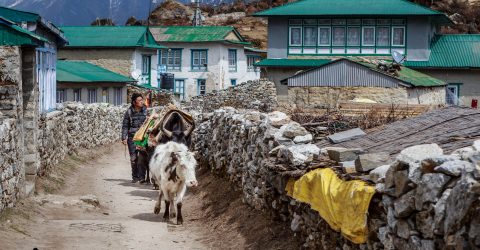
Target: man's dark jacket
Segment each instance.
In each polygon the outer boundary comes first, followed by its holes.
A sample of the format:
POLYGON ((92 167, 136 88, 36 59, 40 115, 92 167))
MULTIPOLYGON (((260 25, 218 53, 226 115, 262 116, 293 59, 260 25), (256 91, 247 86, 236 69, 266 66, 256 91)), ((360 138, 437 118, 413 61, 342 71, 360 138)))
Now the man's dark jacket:
POLYGON ((146 107, 142 107, 141 111, 137 112, 133 106, 133 105, 125 112, 122 125, 122 134, 121 136, 122 140, 126 140, 129 136, 131 139, 134 135, 142 125, 146 119, 147 115, 147 111, 146 107))

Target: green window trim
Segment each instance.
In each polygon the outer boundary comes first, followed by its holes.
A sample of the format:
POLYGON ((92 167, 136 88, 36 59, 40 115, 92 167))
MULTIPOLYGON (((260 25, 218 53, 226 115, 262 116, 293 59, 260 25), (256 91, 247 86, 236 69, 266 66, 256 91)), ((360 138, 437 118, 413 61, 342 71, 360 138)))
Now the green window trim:
POLYGON ((454 103, 454 105, 459 105, 460 93, 461 86, 460 88, 460 86, 464 84, 462 83, 448 83, 446 87, 446 93, 447 95, 446 100, 447 104, 451 104, 452 103, 448 103, 448 87, 456 87, 457 93, 456 91, 457 103, 454 103))
POLYGON ((194 72, 207 72, 208 70, 208 49, 191 49, 191 71, 194 72), (196 64, 194 64, 195 59, 194 57, 195 53, 199 53, 198 55, 198 59, 200 61, 196 64), (204 66, 201 66, 201 63, 202 59, 206 60, 204 66), (205 58, 204 58, 202 58, 202 52, 206 53, 205 54, 205 58))
POLYGON ((352 55, 373 55, 377 56, 390 55, 393 50, 400 50, 403 54, 407 55, 407 19, 403 18, 399 19, 348 18, 332 19, 318 19, 316 25, 311 23, 313 19, 308 19, 308 23, 303 19, 293 18, 288 20, 287 55, 298 56, 333 55, 345 56, 352 55), (305 46, 305 27, 317 27, 315 32, 316 36, 316 46, 305 46), (378 46, 378 35, 382 27, 388 28, 388 45, 378 46), (403 29, 403 44, 394 45, 394 30, 399 28, 403 29), (340 46, 337 39, 337 46, 334 42, 336 28, 343 28, 343 42, 340 46), (373 42, 366 44, 364 40, 365 33, 365 29, 373 29, 373 42), (356 33, 358 37, 354 42, 359 45, 354 45, 348 39, 349 35, 349 31, 354 32, 352 28, 360 29, 356 33), (296 30, 296 36, 292 38, 292 29, 296 30), (326 35, 330 41, 328 46, 325 41, 326 35), (323 40, 320 36, 324 34, 323 40))
POLYGON ((262 57, 257 55, 251 55, 247 54, 246 56, 247 60, 247 72, 257 72, 259 71, 259 67, 254 66, 255 63, 261 61, 262 57))
POLYGON ((199 79, 196 79, 197 83, 197 95, 205 95, 206 93, 206 79, 201 78, 197 78, 199 79), (202 87, 201 82, 205 83, 203 85, 203 89, 200 87, 202 87))
POLYGON ((235 49, 228 49, 228 60, 229 72, 237 72, 238 58, 237 54, 237 50, 235 49), (232 59, 231 57, 232 55, 232 59))
POLYGON ((237 84, 237 79, 235 78, 231 78, 230 80, 231 86, 236 86, 237 84))
POLYGON ((183 48, 172 48, 168 49, 163 49, 159 50, 158 63, 159 67, 165 65, 167 73, 168 72, 181 72, 182 70, 182 60, 183 48), (173 52, 170 55, 169 52, 173 52), (178 63, 176 63, 176 62, 178 58, 178 63), (171 59, 171 64, 170 62, 171 59))

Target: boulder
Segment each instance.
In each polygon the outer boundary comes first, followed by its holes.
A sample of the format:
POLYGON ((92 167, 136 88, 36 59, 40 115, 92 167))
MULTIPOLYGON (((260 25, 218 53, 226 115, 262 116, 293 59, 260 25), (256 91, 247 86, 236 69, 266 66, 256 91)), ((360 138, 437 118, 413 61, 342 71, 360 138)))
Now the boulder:
POLYGON ((294 143, 299 144, 306 144, 312 142, 313 138, 312 134, 306 134, 308 135, 300 136, 296 136, 293 140, 294 143))
POLYGON ((389 154, 381 152, 382 153, 375 153, 365 154, 359 155, 355 162, 356 170, 358 172, 367 172, 380 166, 385 165, 391 163, 391 159, 389 154))
POLYGON ((434 213, 433 230, 435 234, 439 235, 443 235, 444 230, 443 229, 443 225, 445 214, 446 203, 449 196, 451 192, 451 189, 446 189, 443 193, 441 197, 434 206, 434 213))
POLYGON ((400 170, 402 171, 397 171, 394 176, 395 193, 395 197, 399 197, 410 190, 411 189, 413 189, 408 185, 410 182, 408 176, 408 170, 400 170))
POLYGON ((354 173, 356 173, 355 166, 355 162, 353 161, 346 161, 342 162, 339 162, 339 166, 341 167, 344 172, 345 173, 349 174, 354 173))
POLYGON ((287 138, 292 139, 298 136, 304 136, 310 133, 303 127, 299 124, 295 122, 291 122, 283 126, 279 129, 283 131, 282 136, 287 138))
POLYGON ((397 160, 406 164, 408 164, 414 162, 419 162, 427 158, 435 157, 444 155, 443 154, 443 150, 436 144, 421 144, 423 145, 418 145, 409 147, 405 149, 403 149, 397 157, 397 160))
POLYGON ((475 154, 476 151, 475 150, 473 147, 465 147, 453 151, 451 155, 454 156, 458 157, 462 160, 468 160, 471 155, 475 154))
POLYGON ((467 213, 471 208, 473 202, 478 199, 478 195, 471 191, 473 184, 477 182, 472 178, 467 175, 458 182, 452 189, 450 194, 446 200, 444 225, 444 234, 449 235, 457 230, 462 227, 462 222, 467 213))
POLYGON ((281 151, 280 153, 286 156, 287 159, 295 166, 300 166, 310 162, 313 161, 314 157, 318 156, 320 152, 320 150, 316 145, 312 144, 302 144, 300 145, 296 145, 290 146, 280 150, 281 151))
POLYGON ((424 239, 425 238, 432 239, 434 236, 434 230, 432 226, 433 224, 434 219, 431 212, 427 210, 428 211, 423 211, 416 213, 415 218, 416 225, 416 229, 422 234, 424 239))
POLYGON ((327 147, 326 149, 328 155, 330 159, 335 161, 338 162, 351 161, 355 161, 360 153, 364 152, 363 151, 362 149, 358 148, 349 149, 345 148, 337 147, 327 147))
POLYGON ((443 156, 439 156, 427 158, 421 161, 422 172, 425 173, 432 173, 434 172, 434 168, 444 163, 449 161, 460 160, 460 157, 456 155, 441 155, 443 156))
POLYGON ((271 125, 277 128, 278 128, 291 122, 291 120, 289 116, 282 112, 276 111, 275 111, 268 114, 268 117, 271 123, 271 125))
POLYGON ((434 171, 437 172, 443 173, 448 175, 457 177, 461 175, 463 173, 461 172, 469 173, 473 173, 474 169, 475 166, 471 163, 466 161, 456 160, 454 161, 448 161, 434 168, 434 171))
POLYGON ((415 200, 414 202, 415 194, 415 190, 412 190, 407 193, 403 195, 399 198, 395 200, 393 204, 394 208, 394 213, 397 218, 405 218, 411 215, 415 208, 415 200))
POLYGON ((330 141, 334 143, 338 143, 347 141, 362 137, 366 135, 366 133, 362 130, 359 128, 354 128, 356 129, 352 129, 345 131, 337 133, 327 136, 327 137, 330 141))
POLYGON ((475 140, 472 146, 475 151, 480 151, 480 140, 475 140))
POLYGON ((410 181, 418 185, 421 180, 422 175, 423 173, 420 164, 415 162, 416 163, 411 163, 409 164, 408 173, 408 177, 410 181))
POLYGON ((269 151, 269 155, 272 156, 277 156, 280 150, 284 148, 285 148, 287 147, 283 145, 279 145, 281 146, 278 146, 269 151))
POLYGON ((391 166, 389 165, 383 165, 381 166, 376 168, 371 171, 370 170, 369 176, 370 174, 370 179, 375 182, 380 182, 384 181, 385 177, 387 172, 391 166))
POLYGON ((415 203, 416 210, 422 210, 425 203, 434 203, 437 201, 439 194, 443 192, 443 188, 447 182, 452 178, 448 176, 440 173, 427 173, 422 176, 422 179, 416 190, 415 203))
POLYGON ((404 239, 408 239, 410 236, 410 231, 411 229, 407 220, 406 220, 400 219, 402 220, 398 220, 396 224, 396 234, 400 237, 404 239))

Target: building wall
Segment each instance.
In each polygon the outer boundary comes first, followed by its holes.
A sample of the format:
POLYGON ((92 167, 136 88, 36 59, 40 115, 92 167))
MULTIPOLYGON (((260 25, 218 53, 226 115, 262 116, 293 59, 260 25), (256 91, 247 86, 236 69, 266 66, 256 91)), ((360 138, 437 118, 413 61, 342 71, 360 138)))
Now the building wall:
POLYGON ((60 49, 58 52, 58 59, 79 60, 86 61, 104 68, 117 73, 130 77, 131 73, 134 69, 134 55, 135 49, 117 49, 111 48, 107 49, 60 49))
POLYGON ((60 91, 61 89, 66 90, 66 100, 64 101, 73 102, 74 100, 74 89, 81 89, 81 103, 88 103, 88 89, 97 89, 97 103, 103 103, 103 97, 102 92, 105 87, 107 89, 108 97, 108 103, 114 105, 114 97, 115 99, 114 91, 117 87, 122 89, 122 104, 127 103, 127 88, 125 83, 80 83, 82 84, 76 83, 58 83, 57 87, 60 91))
POLYGON ((179 48, 182 49, 181 71, 171 71, 167 72, 175 74, 175 79, 183 79, 185 82, 185 98, 189 99, 194 96, 198 96, 198 88, 197 79, 206 79, 206 92, 209 93, 215 90, 220 90, 225 89, 231 86, 231 79, 236 79, 237 84, 238 84, 252 80, 258 80, 260 77, 260 72, 256 71, 250 72, 247 69, 247 64, 246 55, 243 46, 233 45, 229 45, 221 43, 164 43, 163 45, 173 49, 179 48), (192 61, 191 54, 192 49, 207 49, 208 72, 196 72, 192 71, 191 66, 192 61), (236 49, 237 53, 237 72, 229 72, 228 59, 228 49, 236 49))
MULTIPOLYGON (((139 72, 141 72, 142 66, 142 56, 145 55, 150 55, 151 57, 151 69, 150 82, 151 86, 155 87, 159 87, 158 78, 158 55, 157 50, 147 49, 136 49, 133 58, 134 56, 133 65, 133 70, 139 70, 139 72)), ((143 84, 140 81, 139 84, 143 84)))
POLYGON ((281 82, 283 80, 294 75, 297 72, 301 71, 303 69, 299 68, 272 68, 268 67, 270 68, 262 68, 261 74, 261 78, 264 78, 274 82, 275 85, 278 98, 278 102, 281 104, 288 103, 288 86, 286 85, 282 85, 281 82))
POLYGON ((409 104, 436 104, 441 105, 446 103, 446 89, 444 85, 440 87, 417 88, 409 88, 407 89, 408 101, 409 104))
POLYGON ((480 69, 416 69, 421 72, 442 80, 448 83, 460 83, 459 92, 459 105, 471 106, 472 99, 480 100, 480 69))
MULTIPOLYGON (((406 29, 406 38, 407 52, 406 52, 408 60, 413 61, 417 61, 428 60, 430 51, 429 48, 430 40, 434 37, 435 28, 431 23, 429 17, 417 16, 419 17, 406 17, 407 22, 406 29)), ((289 17, 270 17, 268 21, 268 58, 287 58, 288 42, 288 21, 289 17)), ((298 19, 303 17, 294 17, 298 19)), ((400 17, 392 17, 395 18, 402 18, 400 17)))

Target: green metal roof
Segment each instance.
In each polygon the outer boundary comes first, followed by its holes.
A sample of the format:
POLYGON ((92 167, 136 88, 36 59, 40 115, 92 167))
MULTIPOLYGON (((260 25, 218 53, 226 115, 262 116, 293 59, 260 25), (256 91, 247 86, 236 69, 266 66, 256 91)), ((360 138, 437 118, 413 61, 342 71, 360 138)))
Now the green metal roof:
POLYGON ((26 45, 35 46, 40 45, 41 42, 48 42, 46 39, 36 34, 29 31, 18 26, 12 22, 0 16, 0 45, 5 46, 5 45, 14 46, 19 46, 26 45))
POLYGON ((70 43, 66 46, 67 48, 78 47, 139 47, 157 49, 164 49, 165 47, 157 44, 152 35, 148 30, 146 26, 65 26, 61 28, 70 43))
POLYGON ((431 53, 428 61, 409 61, 405 62, 405 66, 416 68, 480 68, 480 35, 464 34, 459 34, 457 35, 439 35, 434 38, 431 44, 431 53))
POLYGON ((254 16, 268 17, 269 16, 340 16, 344 15, 351 16, 369 16, 373 15, 378 16, 407 16, 411 15, 415 16, 419 15, 436 16, 440 17, 440 21, 451 23, 451 22, 445 14, 416 4, 406 0, 329 0, 298 0, 300 1, 290 3, 274 8, 256 13, 254 16))
POLYGON ((155 27, 151 27, 150 29, 153 35, 158 42, 216 42, 223 41, 236 44, 249 45, 250 43, 246 42, 241 35, 237 32, 235 28, 230 26, 200 26, 196 27, 192 26, 159 26, 155 27), (238 40, 228 39, 228 35, 233 32, 237 36, 238 40))
POLYGON ((1 16, 9 20, 17 23, 26 22, 36 22, 40 19, 40 15, 39 15, 35 13, 17 10, 5 7, 0 6, 0 16, 1 16))
POLYGON ((95 82, 116 82, 120 83, 133 82, 136 81, 133 79, 108 70, 93 64, 83 61, 70 61, 59 60, 57 63, 57 81, 60 82, 84 83, 95 82))
POLYGON ((354 57, 349 57, 348 60, 352 61, 367 67, 372 70, 386 75, 400 80, 413 86, 418 87, 431 87, 444 86, 448 84, 438 79, 422 73, 401 65, 401 70, 397 72, 398 76, 392 75, 378 69, 376 64, 366 62, 354 57))
POLYGON ((253 65, 263 67, 283 67, 304 68, 319 67, 326 64, 331 62, 333 60, 327 59, 265 59, 253 65))

